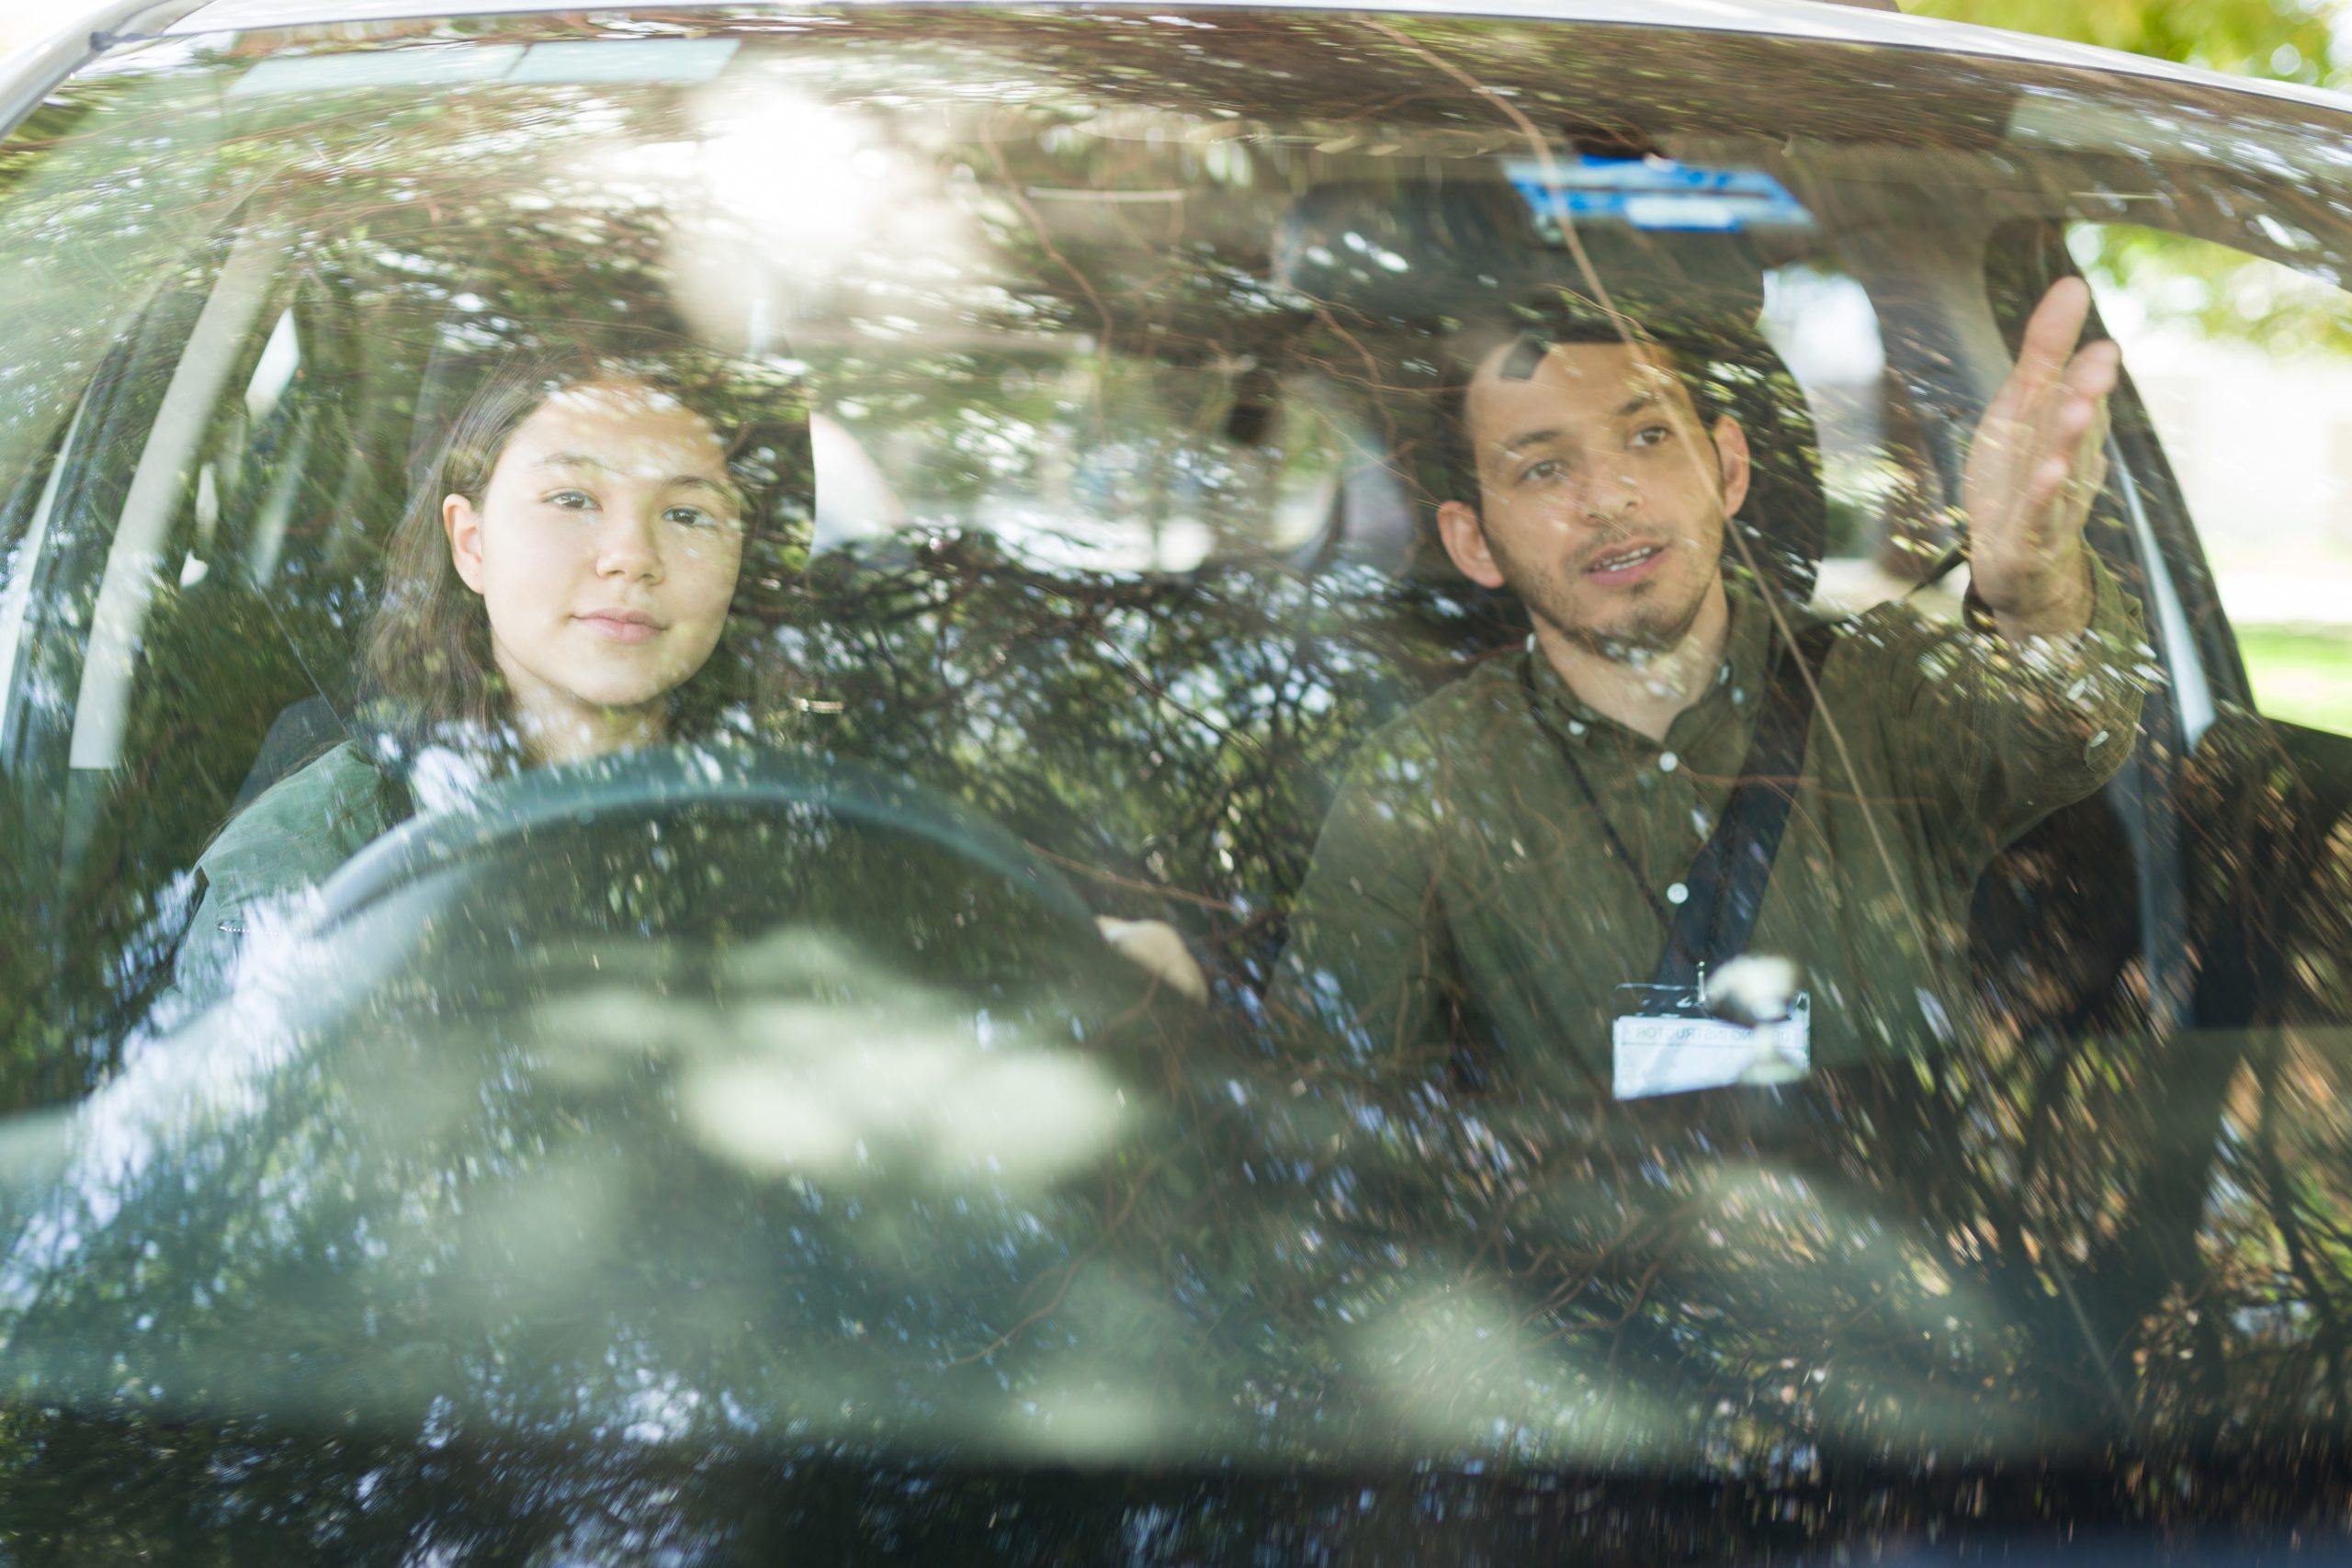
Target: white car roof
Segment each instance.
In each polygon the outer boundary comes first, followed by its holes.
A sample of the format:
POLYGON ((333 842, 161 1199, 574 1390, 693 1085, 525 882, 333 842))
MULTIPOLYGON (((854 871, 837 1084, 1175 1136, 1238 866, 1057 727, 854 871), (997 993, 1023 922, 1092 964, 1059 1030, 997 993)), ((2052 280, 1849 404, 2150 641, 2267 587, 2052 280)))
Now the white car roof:
MULTIPOLYGON (((2089 45, 1820 0, 1415 0, 1411 5, 1376 0, 1181 0, 1178 9, 1296 9, 1300 12, 1404 12, 1430 17, 1503 17, 1554 21, 1591 21, 1717 33, 1747 33, 1928 50, 2081 68, 2276 96, 2327 108, 2352 108, 2352 99, 2312 87, 2228 75, 2089 45)), ((175 35, 418 17, 579 12, 579 0, 209 0, 164 29, 175 35)), ((723 0, 672 0, 660 9, 700 9, 723 0)))
MULTIPOLYGON (((1530 21, 1577 21, 1875 45, 2075 68, 2272 98, 2342 113, 2352 108, 2352 98, 2314 87, 2232 75, 2065 40, 1876 9, 1871 0, 1169 0, 1160 9, 1296 9, 1300 12, 1391 12, 1429 17, 1495 17, 1530 21)), ((40 51, 59 66, 125 35, 190 35, 401 18, 579 12, 579 0, 112 0, 82 24, 95 33, 67 30, 40 51)), ((663 13, 713 8, 741 0, 662 0, 663 13)), ((28 61, 28 77, 62 75, 49 60, 28 61)), ((923 0, 928 5, 978 5, 989 0, 923 0)), ((9 122, 29 105, 5 104, 9 122)), ((1046 5, 1070 5, 1090 0, 1041 0, 1046 5)), ((788 0, 775 9, 796 9, 788 0)))
MULTIPOLYGON (((1822 0, 1421 0, 1371 7, 1360 0, 1175 0, 1156 9, 1226 8, 1355 11, 1377 10, 1417 15, 1591 22, 1871 44, 2081 68, 2104 73, 2199 85, 2344 111, 2352 108, 2352 99, 2316 88, 2233 76, 2098 47, 1822 0)), ((402 19, 423 17, 580 11, 579 0, 210 0, 192 6, 160 31, 175 36, 291 26, 402 19)), ((662 11, 701 9, 725 0, 663 0, 662 11)), ((984 3, 980 0, 922 0, 925 5, 984 3)))

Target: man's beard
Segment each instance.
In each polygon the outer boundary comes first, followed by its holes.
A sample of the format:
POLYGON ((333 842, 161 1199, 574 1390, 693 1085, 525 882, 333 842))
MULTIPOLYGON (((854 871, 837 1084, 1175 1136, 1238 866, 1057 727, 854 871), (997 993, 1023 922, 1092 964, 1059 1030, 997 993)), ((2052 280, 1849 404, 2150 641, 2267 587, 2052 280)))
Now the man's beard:
POLYGON ((1558 568, 1539 568, 1510 557, 1490 535, 1487 540, 1488 551, 1508 587, 1527 608, 1533 618, 1564 638, 1613 662, 1636 664, 1679 646, 1690 634, 1704 608, 1710 580, 1702 576, 1685 604, 1670 604, 1654 599, 1636 602, 1627 621, 1608 628, 1597 628, 1577 623, 1571 587, 1561 580, 1558 568))

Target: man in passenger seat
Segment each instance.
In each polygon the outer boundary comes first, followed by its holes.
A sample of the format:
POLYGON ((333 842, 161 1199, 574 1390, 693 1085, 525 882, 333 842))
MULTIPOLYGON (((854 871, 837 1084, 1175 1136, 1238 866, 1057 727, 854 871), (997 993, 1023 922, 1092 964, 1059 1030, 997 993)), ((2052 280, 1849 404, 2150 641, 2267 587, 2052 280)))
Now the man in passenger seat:
POLYGON ((1277 1021, 1381 1063, 1451 1058, 1460 1027, 1508 1066, 1600 1085, 1622 1098, 1781 1077, 1947 1042, 1964 1025, 1969 902, 1978 876, 2006 842, 2114 776, 2133 743, 2145 668, 2139 608, 2083 541, 2103 471, 2104 400, 2119 375, 2111 344, 2080 347, 2089 293, 2069 278, 2039 303, 2016 367, 1987 408, 1972 446, 1963 486, 1973 583, 1964 626, 1936 625, 1898 604, 1812 633, 1761 583, 1726 525, 1749 496, 1748 436, 1691 370, 1707 348, 1656 323, 1636 344, 1618 321, 1564 304, 1464 330, 1444 387, 1459 477, 1436 517, 1446 553, 1473 582, 1517 594, 1535 628, 1524 650, 1487 661, 1378 732, 1359 750, 1323 828, 1268 1001, 1277 1021))

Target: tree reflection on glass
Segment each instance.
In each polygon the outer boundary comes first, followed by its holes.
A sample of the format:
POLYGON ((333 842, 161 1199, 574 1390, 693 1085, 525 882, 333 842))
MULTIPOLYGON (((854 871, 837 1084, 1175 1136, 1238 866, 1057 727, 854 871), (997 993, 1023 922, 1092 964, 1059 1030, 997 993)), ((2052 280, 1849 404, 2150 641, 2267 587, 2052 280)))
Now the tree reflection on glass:
MULTIPOLYGON (((1494 167, 1540 114, 1573 151, 1639 156, 1638 126, 1834 185, 1841 143, 1968 191, 2015 85, 1938 60, 1714 38, 1715 96, 1693 102, 1677 34, 1499 23, 871 13, 852 18, 420 23, 302 40, 319 59, 418 48, 736 40, 725 77, 225 91, 280 39, 151 54, 60 96, 6 152, 0 250, 30 257, 0 363, 43 397, 0 400, 8 531, 33 592, 1 730, 0 852, 24 939, 0 946, 10 1127, 2 1471, 41 1506, 28 1556, 313 1518, 327 1554, 756 1552, 765 1506, 780 1540, 1038 1540, 1053 1524, 989 1524, 1007 1497, 1126 1542, 1297 1540, 1417 1542, 1434 1498, 1509 1543, 1516 1498, 1559 1525, 1561 1475, 1603 1472, 1657 1490, 1594 1530, 1634 1536, 1712 1486, 1813 1499, 1845 1475, 1881 1483, 1889 1532, 1940 1520, 1989 1471, 1996 1517, 2071 1519, 2111 1500, 2110 1460, 2224 1479, 2341 1422, 2346 1322, 2343 761, 2232 706, 2193 744, 2152 727, 2136 799, 2029 834, 1981 886, 1949 1046, 1826 1069, 1801 1087, 1622 1105, 1453 1034, 1378 1065, 1305 1052, 1260 1001, 1336 776, 1368 733, 1521 632, 1514 611, 1438 570, 1420 524, 1435 483, 1437 354, 1466 298, 1578 279, 1494 167), (768 359, 847 443, 820 463, 813 547, 768 561, 745 620, 761 690, 715 773, 780 758, 921 795, 926 831, 888 831, 809 798, 559 823, 394 893, 193 1021, 164 997, 198 853, 235 806, 273 720, 314 694, 349 713, 354 653, 422 445, 485 360, 566 321, 661 323, 768 359), (86 642, 140 466, 208 306, 246 267, 252 292, 134 580, 144 615, 116 751, 81 723, 86 642), (1212 972, 1214 1004, 1195 1009, 1102 953, 1089 914, 1170 920, 1212 972), (2179 964, 2160 967, 2135 866, 2180 835, 2179 964)), ((1825 522, 1804 395, 1728 343, 1708 369, 1781 465, 1771 584, 1801 605, 1825 522)), ((1855 540, 1934 539, 1960 394, 1921 377, 1885 516, 1840 496, 1855 540)), ((1749 301, 1723 253, 1594 233, 1588 255, 1630 309, 1749 301)), ((2076 163, 2005 147, 2003 200, 2075 199, 2076 163)), ((2160 1519, 2206 1506, 2150 1485, 2130 1506, 2160 1519)), ((2134 557, 2112 506, 2094 525, 2127 576, 2134 557)), ((1822 915, 1908 941, 1883 910, 1822 915)))

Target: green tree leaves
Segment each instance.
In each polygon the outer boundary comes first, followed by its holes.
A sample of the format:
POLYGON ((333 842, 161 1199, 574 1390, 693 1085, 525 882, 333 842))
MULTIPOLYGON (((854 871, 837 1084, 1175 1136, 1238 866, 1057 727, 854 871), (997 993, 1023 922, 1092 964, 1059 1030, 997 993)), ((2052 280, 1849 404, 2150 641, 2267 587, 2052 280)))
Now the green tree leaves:
POLYGON ((2341 86, 2347 73, 2332 43, 2332 6, 2299 0, 1906 0, 1905 12, 2064 39, 2234 73, 2318 85, 2341 86))

